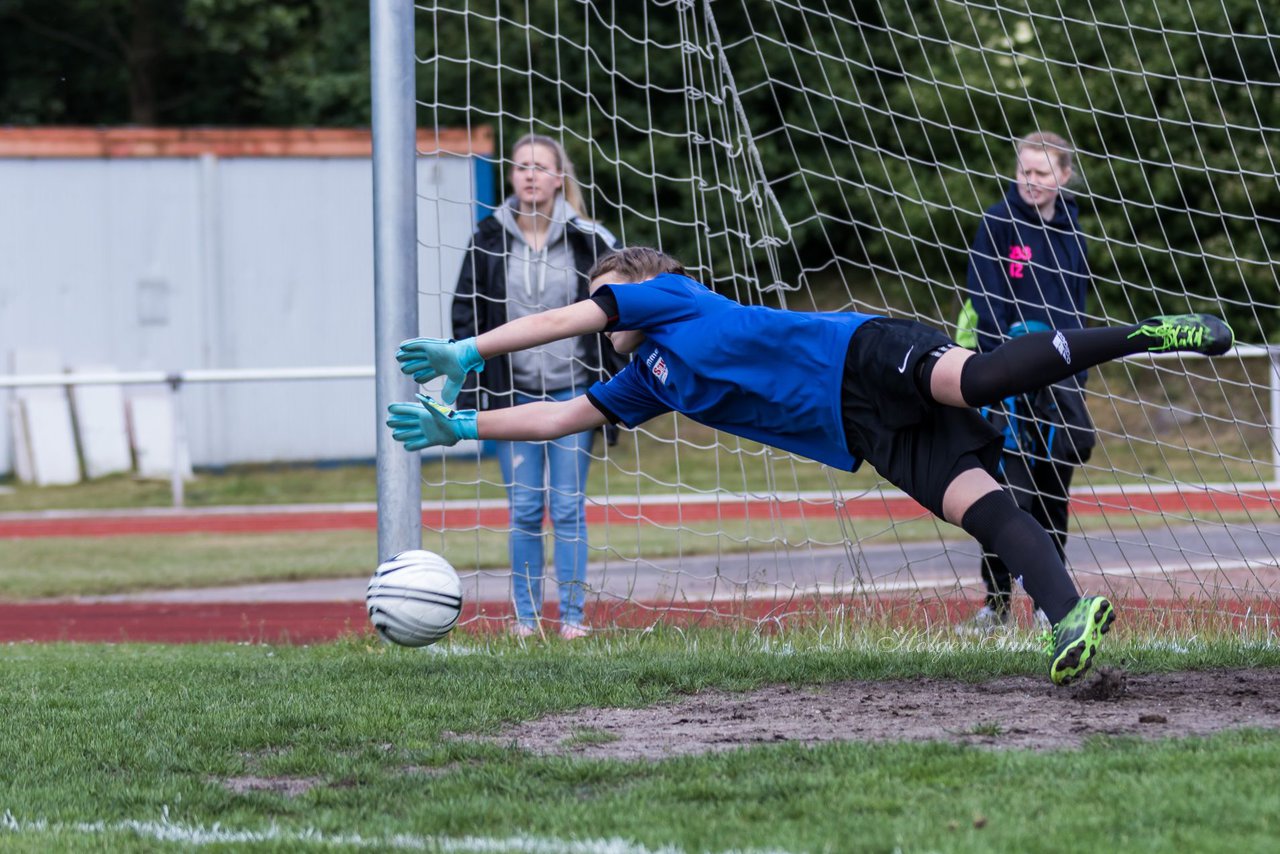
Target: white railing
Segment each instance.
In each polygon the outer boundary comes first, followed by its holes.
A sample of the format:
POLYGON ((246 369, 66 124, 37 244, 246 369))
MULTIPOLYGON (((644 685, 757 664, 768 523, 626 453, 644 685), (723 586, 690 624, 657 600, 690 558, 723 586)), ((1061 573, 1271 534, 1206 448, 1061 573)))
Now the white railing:
POLYGON ((128 372, 36 374, 0 376, 0 388, 96 385, 109 384, 123 385, 164 384, 174 387, 187 383, 252 381, 347 379, 374 378, 375 368, 369 367, 292 368, 252 369, 196 369, 174 372, 152 371, 128 372))
POLYGON ((374 366, 351 366, 347 367, 242 369, 195 369, 172 372, 159 371, 39 374, 0 376, 0 388, 65 387, 69 393, 73 387, 91 385, 165 385, 170 389, 174 451, 170 480, 172 503, 175 508, 183 508, 185 501, 184 465, 180 464, 179 453, 185 446, 185 429, 180 402, 181 386, 190 383, 224 383, 228 382, 360 379, 373 379, 376 375, 374 366))
MULTIPOLYGON (((86 385, 167 385, 173 396, 173 432, 175 448, 181 447, 186 438, 179 402, 180 387, 189 383, 358 379, 374 379, 376 370, 371 365, 318 368, 218 369, 195 369, 172 372, 157 371, 12 375, 0 375, 0 388, 45 387, 72 387, 86 385)), ((1243 358, 1269 358, 1269 427, 1273 471, 1272 484, 1280 484, 1280 346, 1239 345, 1227 354, 1243 358)), ((174 508, 184 505, 184 485, 181 468, 175 459, 170 480, 174 508)), ((1198 354, 1164 353, 1129 356, 1129 360, 1206 359, 1198 354)))

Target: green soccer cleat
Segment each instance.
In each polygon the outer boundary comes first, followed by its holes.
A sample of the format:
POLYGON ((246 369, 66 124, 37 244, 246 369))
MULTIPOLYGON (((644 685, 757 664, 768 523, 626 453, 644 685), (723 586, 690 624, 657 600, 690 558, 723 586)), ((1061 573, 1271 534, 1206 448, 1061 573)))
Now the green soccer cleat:
POLYGON ((1188 314, 1184 315, 1166 315, 1149 318, 1140 323, 1137 330, 1129 335, 1130 339, 1142 336, 1153 339, 1146 351, 1154 353, 1172 351, 1196 352, 1211 356, 1221 355, 1229 350, 1234 342, 1234 334, 1228 324, 1220 318, 1205 314, 1188 314))
POLYGON ((1114 610, 1109 600, 1101 596, 1082 597, 1069 613, 1046 636, 1046 650, 1051 656, 1050 675, 1053 682, 1058 685, 1066 685, 1077 680, 1087 672, 1099 647, 1101 635, 1108 631, 1115 617, 1114 610))

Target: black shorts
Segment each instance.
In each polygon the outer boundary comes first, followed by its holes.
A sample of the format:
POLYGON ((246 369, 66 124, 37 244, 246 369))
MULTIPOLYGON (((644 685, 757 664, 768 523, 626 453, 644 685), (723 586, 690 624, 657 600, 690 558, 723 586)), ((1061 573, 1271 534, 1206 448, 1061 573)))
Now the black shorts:
POLYGON ((848 348, 842 386, 842 414, 849 451, 872 465, 880 475, 941 518, 944 490, 960 472, 978 465, 994 475, 997 471, 1003 440, 1001 434, 974 409, 937 404, 923 396, 916 384, 916 369, 923 358, 955 344, 939 331, 913 321, 877 317, 858 328, 848 348))

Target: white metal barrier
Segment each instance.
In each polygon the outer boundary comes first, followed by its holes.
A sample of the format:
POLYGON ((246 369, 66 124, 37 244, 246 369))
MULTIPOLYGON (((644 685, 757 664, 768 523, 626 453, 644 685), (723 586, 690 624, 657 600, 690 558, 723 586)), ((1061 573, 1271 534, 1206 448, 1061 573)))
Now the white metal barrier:
POLYGON ((173 507, 179 508, 185 505, 183 467, 179 464, 178 451, 185 446, 185 428, 181 405, 181 389, 184 384, 266 381, 270 382, 308 380, 373 379, 376 373, 373 366, 352 366, 348 367, 247 369, 196 369, 172 372, 156 371, 129 372, 38 374, 0 376, 0 388, 47 387, 65 387, 69 395, 72 387, 90 385, 163 385, 171 389, 173 422, 172 427, 175 451, 170 480, 173 507))
MULTIPOLYGON (((345 367, 244 369, 199 369, 171 372, 160 371, 13 375, 0 375, 0 388, 43 387, 64 386, 68 392, 75 386, 112 384, 119 385, 163 385, 168 387, 173 397, 173 433, 176 446, 184 441, 185 430, 180 405, 182 386, 189 383, 271 382, 311 380, 374 379, 374 366, 350 366, 345 367)), ((1269 417, 1268 426, 1271 443, 1273 474, 1272 483, 1280 483, 1280 346, 1240 345, 1227 354, 1243 358, 1268 358, 1270 363, 1269 380, 1269 417)), ((170 482, 174 508, 184 505, 184 486, 181 468, 175 461, 170 482)), ((1199 354, 1166 353, 1131 356, 1132 360, 1203 359, 1199 354)))

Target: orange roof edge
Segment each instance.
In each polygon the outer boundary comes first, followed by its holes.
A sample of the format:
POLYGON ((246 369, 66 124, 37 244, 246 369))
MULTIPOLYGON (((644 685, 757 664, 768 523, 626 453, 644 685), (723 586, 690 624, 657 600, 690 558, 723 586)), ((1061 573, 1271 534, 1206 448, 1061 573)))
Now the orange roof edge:
MULTIPOLYGON (((221 157, 370 157, 372 152, 371 131, 364 129, 285 128, 0 127, 0 158, 135 158, 192 157, 210 154, 221 157)), ((490 156, 495 152, 493 127, 484 125, 468 128, 418 129, 417 148, 420 154, 451 154, 490 156)))

